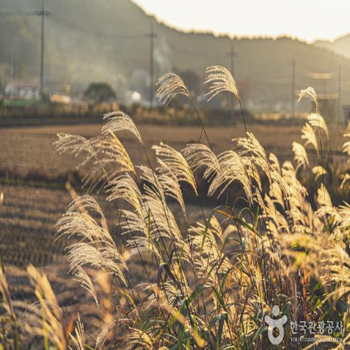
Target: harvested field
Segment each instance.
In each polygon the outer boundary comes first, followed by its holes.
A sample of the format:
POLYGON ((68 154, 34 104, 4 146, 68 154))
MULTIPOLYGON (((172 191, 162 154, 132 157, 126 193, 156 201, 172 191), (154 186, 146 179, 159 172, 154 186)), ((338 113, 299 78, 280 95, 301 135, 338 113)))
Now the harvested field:
MULTIPOLYGON (((67 133, 80 135, 86 137, 97 136, 101 130, 101 125, 70 125, 68 126, 57 126, 4 129, 0 130, 0 146, 2 151, 0 155, 0 169, 2 176, 10 178, 14 174, 21 179, 30 173, 34 177, 49 179, 65 174, 74 170, 77 161, 68 155, 62 157, 53 153, 53 143, 57 138, 56 133, 67 133)), ((292 153, 292 142, 296 141, 302 143, 300 127, 296 127, 257 125, 250 125, 249 129, 261 143, 267 151, 275 153, 281 161, 288 159, 292 153)), ((186 127, 140 125, 139 130, 148 148, 162 140, 177 149, 183 148, 188 142, 197 142, 201 131, 198 127, 186 127)), ((245 132, 241 126, 229 127, 208 127, 207 132, 216 153, 232 147, 231 139, 241 136, 245 132)), ((135 164, 144 164, 145 157, 131 134, 127 135, 119 135, 135 164)), ((343 162, 346 158, 341 153, 344 129, 340 127, 330 128, 333 153, 338 161, 343 162)))
MULTIPOLYGON (((3 202, 0 208, 0 250, 13 299, 18 301, 35 302, 35 297, 26 270, 27 264, 33 264, 47 275, 60 304, 67 315, 86 314, 85 324, 89 326, 93 333, 108 321, 99 319, 99 310, 95 308, 93 298, 72 276, 68 277, 69 269, 65 248, 71 243, 77 242, 64 237, 57 240, 55 223, 66 210, 75 192, 63 189, 68 174, 74 171, 77 160, 69 155, 60 156, 53 153, 53 145, 57 133, 66 133, 82 135, 88 138, 99 134, 102 126, 95 125, 65 126, 6 129, 0 131, 0 141, 3 151, 0 155, 0 191, 3 195, 3 202)), ((124 251, 124 240, 117 228, 117 202, 107 203, 105 194, 93 194, 104 212, 110 233, 128 261, 129 270, 126 274, 132 285, 157 280, 157 267, 153 260, 136 255, 128 256, 128 246, 124 251), (147 264, 152 275, 145 274, 144 270, 147 264)), ((293 159, 292 148, 293 140, 304 144, 299 127, 277 127, 256 125, 249 127, 268 153, 274 152, 281 161, 293 159)), ((179 150, 189 143, 197 142, 200 134, 200 129, 193 127, 169 127, 149 125, 138 127, 150 155, 154 153, 149 148, 161 140, 179 150)), ((233 147, 230 139, 242 136, 243 128, 239 127, 233 128, 214 127, 206 129, 216 154, 233 147)), ((197 205, 187 201, 187 220, 182 216, 180 206, 171 202, 169 206, 182 232, 199 220, 203 223, 201 211, 197 205)), ((135 165, 145 164, 146 157, 131 134, 123 133, 120 137, 135 165)), ((330 131, 332 141, 332 151, 338 164, 346 161, 346 157, 341 152, 343 129, 333 127, 330 131)), ((148 295, 143 288, 132 296, 134 300, 143 300, 148 295)), ((204 215, 208 217, 212 208, 204 208, 204 215)), ((125 293, 134 294, 133 289, 126 289, 125 293)), ((311 160, 315 153, 310 151, 311 160)))
MULTIPOLYGON (((73 171, 77 161, 74 157, 68 155, 60 156, 53 153, 53 143, 57 138, 56 133, 63 133, 79 134, 85 137, 97 136, 101 129, 101 125, 69 125, 67 126, 56 126, 4 129, 0 130, 0 144, 2 151, 0 155, 0 168, 3 177, 0 192, 4 193, 5 200, 0 212, 1 248, 3 252, 5 263, 23 267, 29 262, 40 266, 55 262, 56 257, 62 253, 66 243, 61 241, 55 242, 54 235, 56 231, 55 224, 58 218, 65 212, 71 199, 69 191, 49 189, 51 181, 55 181, 56 177, 73 171), (42 178, 49 182, 42 183, 42 187, 13 186, 5 184, 15 175, 21 178, 31 173, 32 178, 42 178)), ((276 154, 281 159, 291 158, 292 141, 302 142, 301 137, 300 127, 286 127, 253 125, 248 127, 261 142, 265 149, 276 154)), ((174 127, 142 125, 138 128, 148 149, 160 139, 178 149, 183 148, 188 142, 197 142, 201 130, 197 127, 174 127)), ((232 147, 231 139, 242 135, 243 131, 242 127, 225 128, 221 127, 208 127, 207 132, 217 153, 232 147)), ((131 134, 120 137, 135 164, 145 164, 145 158, 131 134)), ((337 159, 341 162, 345 162, 345 156, 340 153, 343 140, 343 131, 341 127, 331 129, 333 154, 339 154, 337 159)), ((110 204, 106 213, 109 222, 113 222, 114 209, 110 204)), ((103 202, 101 195, 98 201, 103 202)))

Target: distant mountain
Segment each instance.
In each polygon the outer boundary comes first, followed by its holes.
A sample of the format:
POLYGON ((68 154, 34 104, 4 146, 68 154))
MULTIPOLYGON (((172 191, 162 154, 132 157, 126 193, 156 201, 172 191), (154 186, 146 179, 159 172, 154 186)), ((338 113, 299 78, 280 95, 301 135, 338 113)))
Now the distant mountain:
MULTIPOLYGON (((89 83, 95 81, 108 81, 118 91, 135 88, 146 97, 150 50, 150 40, 148 34, 152 23, 157 37, 154 42, 155 78, 175 68, 182 70, 187 68, 195 70, 204 81, 205 67, 215 64, 230 67, 229 52, 231 48, 231 40, 226 36, 217 37, 209 33, 185 33, 166 26, 147 15, 135 4, 129 0, 46 0, 46 9, 52 14, 45 20, 45 83, 48 90, 57 91, 69 85, 75 94, 84 90, 89 83)), ((292 58, 296 58, 296 68, 295 73, 296 89, 302 89, 312 84, 318 92, 337 93, 337 72, 340 64, 344 77, 350 77, 350 60, 321 47, 285 37, 274 40, 270 38, 234 39, 233 43, 236 54, 234 63, 235 77, 241 90, 244 90, 246 105, 263 109, 289 109, 292 91, 292 58), (325 84, 310 77, 314 73, 332 73, 332 79, 325 84)), ((0 81, 3 85, 9 80, 11 75, 20 78, 36 78, 39 73, 40 35, 40 17, 0 17, 0 81)), ((1 0, 0 11, 27 11, 40 10, 42 0, 1 0)), ((343 103, 349 103, 350 95, 347 91, 342 94, 343 103)), ((244 14, 248 21, 250 14, 244 14)))
POLYGON ((325 48, 338 54, 350 59, 350 34, 343 36, 333 41, 317 41, 313 44, 318 47, 325 48))

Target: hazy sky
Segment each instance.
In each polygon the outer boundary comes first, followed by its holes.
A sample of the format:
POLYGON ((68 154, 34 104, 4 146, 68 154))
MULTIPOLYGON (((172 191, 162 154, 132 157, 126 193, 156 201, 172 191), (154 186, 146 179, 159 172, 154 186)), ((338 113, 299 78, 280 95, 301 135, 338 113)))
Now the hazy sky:
POLYGON ((210 30, 219 33, 226 33, 238 35, 247 35, 251 36, 260 35, 278 36, 284 34, 310 41, 317 39, 334 39, 350 32, 350 0, 132 0, 144 8, 147 13, 154 14, 159 19, 179 28, 186 29, 210 30))

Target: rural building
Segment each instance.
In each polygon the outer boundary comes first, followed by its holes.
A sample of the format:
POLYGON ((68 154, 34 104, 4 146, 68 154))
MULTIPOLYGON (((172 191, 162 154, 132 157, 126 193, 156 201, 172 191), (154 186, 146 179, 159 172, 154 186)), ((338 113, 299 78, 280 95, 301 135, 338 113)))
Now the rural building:
POLYGON ((37 84, 33 82, 19 81, 13 81, 9 83, 8 83, 6 87, 5 88, 5 95, 10 97, 14 99, 31 100, 35 100, 39 99, 39 91, 38 86, 37 84))

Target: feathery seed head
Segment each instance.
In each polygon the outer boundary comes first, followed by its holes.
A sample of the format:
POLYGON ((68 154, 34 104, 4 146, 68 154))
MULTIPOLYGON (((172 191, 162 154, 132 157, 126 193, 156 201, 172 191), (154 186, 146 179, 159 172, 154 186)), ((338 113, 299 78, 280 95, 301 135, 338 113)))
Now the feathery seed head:
POLYGON ((188 97, 191 101, 191 96, 189 92, 182 79, 177 75, 173 73, 167 73, 160 77, 157 83, 158 88, 157 91, 159 102, 161 102, 167 107, 173 98, 174 98, 178 95, 182 95, 188 97))
POLYGON ((299 94, 298 101, 299 102, 304 98, 309 98, 315 103, 316 109, 316 113, 319 114, 319 106, 316 91, 311 87, 306 88, 308 89, 301 90, 299 94))
POLYGON ((327 171, 321 166, 316 166, 312 168, 312 172, 315 176, 315 180, 317 180, 322 176, 327 174, 327 171))
POLYGON ((229 70, 221 66, 211 66, 206 69, 207 77, 204 84, 209 84, 209 91, 207 94, 209 102, 213 98, 220 93, 225 91, 230 92, 235 95, 238 100, 240 100, 240 98, 236 83, 232 75, 229 70))
POLYGON ((191 185, 197 195, 197 188, 195 179, 193 174, 186 160, 182 154, 171 147, 166 145, 161 142, 159 146, 153 146, 152 149, 155 150, 156 155, 173 173, 177 178, 179 182, 183 181, 191 185))
POLYGON ((315 128, 319 128, 323 130, 325 133, 327 137, 328 140, 329 138, 329 134, 327 125, 324 119, 320 114, 316 113, 313 113, 308 116, 308 120, 309 124, 315 128))
POLYGON ((295 142, 293 142, 293 144, 294 160, 297 162, 297 166, 296 171, 299 167, 303 167, 305 169, 306 166, 309 166, 309 162, 307 154, 305 149, 304 146, 299 143, 295 142))
POLYGON ((319 147, 316 135, 314 130, 312 126, 308 123, 306 123, 304 127, 302 129, 302 134, 301 138, 305 140, 306 140, 305 145, 305 146, 309 144, 313 145, 317 153, 318 156, 319 154, 319 147))
POLYGON ((104 125, 102 129, 102 135, 106 135, 120 131, 128 131, 132 133, 139 141, 142 145, 144 143, 143 142, 140 134, 136 126, 130 117, 126 114, 120 111, 116 111, 118 112, 112 112, 104 115, 103 119, 108 120, 107 124, 104 125))

